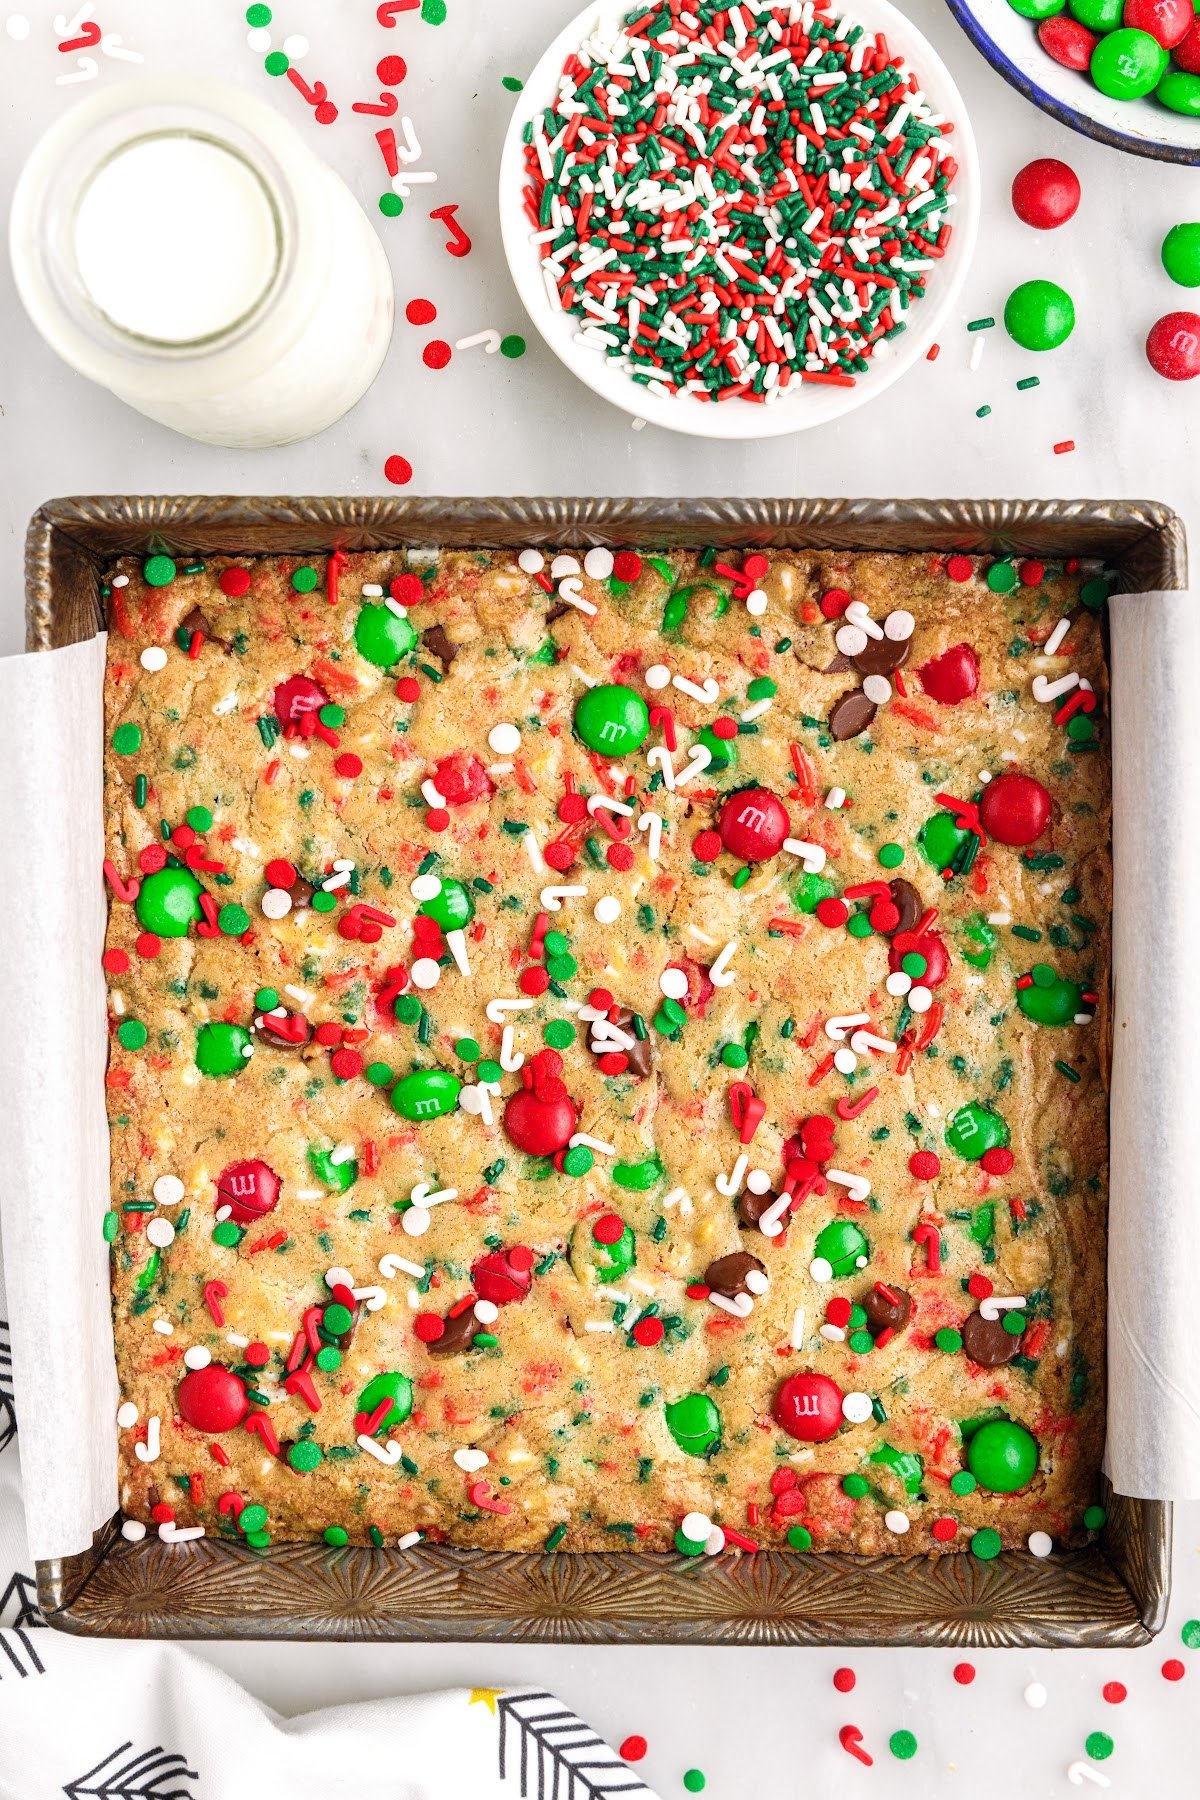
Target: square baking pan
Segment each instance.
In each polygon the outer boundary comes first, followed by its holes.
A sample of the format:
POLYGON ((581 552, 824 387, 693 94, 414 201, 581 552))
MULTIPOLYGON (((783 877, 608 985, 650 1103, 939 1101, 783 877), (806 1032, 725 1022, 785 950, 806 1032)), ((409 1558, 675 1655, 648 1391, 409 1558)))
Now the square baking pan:
MULTIPOLYGON (((1147 1643, 1163 1626, 1170 1592, 1171 1506, 1107 1494, 1107 1526, 1088 1547, 1040 1560, 1021 1550, 985 1563, 966 1554, 903 1558, 768 1551, 709 1560, 622 1552, 503 1553, 423 1545, 407 1550, 283 1542, 266 1553, 212 1537, 172 1548, 154 1537, 128 1544, 111 1519, 81 1554, 36 1563, 39 1600, 49 1625, 85 1636, 385 1640, 549 1640, 604 1643, 1125 1647, 1147 1643)), ((27 647, 37 651, 81 641, 105 628, 100 572, 120 555, 301 554, 408 547, 693 546, 968 552, 1103 558, 1129 593, 1186 586, 1183 525, 1170 508, 1147 502, 884 500, 98 497, 53 500, 34 515, 27 539, 27 647)))

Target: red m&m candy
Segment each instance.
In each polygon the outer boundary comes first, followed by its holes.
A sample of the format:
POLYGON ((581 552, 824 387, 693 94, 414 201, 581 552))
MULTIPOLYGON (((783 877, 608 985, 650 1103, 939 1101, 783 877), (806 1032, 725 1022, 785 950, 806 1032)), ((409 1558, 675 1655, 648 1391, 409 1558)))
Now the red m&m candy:
POLYGON ((970 644, 962 643, 951 647, 919 668, 918 675, 925 693, 941 704, 950 705, 957 704, 975 694, 979 685, 979 665, 976 653, 970 644))
POLYGON ((1197 19, 1190 29, 1186 37, 1175 47, 1174 56, 1178 67, 1187 73, 1200 74, 1200 19, 1197 19))
POLYGON ((188 1425, 208 1433, 218 1433, 236 1428, 244 1418, 249 1406, 243 1381, 222 1364, 211 1363, 203 1368, 189 1371, 180 1383, 177 1392, 177 1402, 180 1414, 188 1425))
POLYGON ((273 1211, 278 1202, 281 1184, 280 1179, 266 1163, 258 1159, 246 1159, 227 1165, 217 1180, 217 1198, 219 1206, 230 1206, 232 1219, 239 1225, 249 1225, 273 1211))
POLYGON ((1051 812, 1051 796, 1043 785, 1030 776, 1010 770, 985 786, 978 813, 984 829, 995 841, 1012 846, 1024 846, 1035 842, 1047 828, 1051 812))
MULTIPOLYGON (((1079 180, 1069 165, 1055 158, 1041 158, 1031 162, 1019 171, 1012 184, 1012 205, 1017 216, 1025 223, 1039 230, 1053 229, 1067 222, 1075 213, 1080 203, 1081 191, 1079 180)), ((1060 17, 1044 21, 1042 26, 1074 27, 1088 42, 1087 48, 1080 44, 1083 61, 1070 60, 1051 49, 1050 53, 1067 66, 1082 69, 1088 67, 1096 39, 1082 27, 1060 17)), ((1043 46, 1050 49, 1043 36, 1043 46)))
POLYGON ((562 1084, 555 1081, 553 1089, 540 1095, 531 1087, 523 1087, 507 1101, 504 1113, 504 1127, 509 1138, 517 1148, 532 1156, 543 1157, 552 1156, 566 1147, 578 1124, 578 1112, 562 1084))
MULTIPOLYGON (((1062 13, 1043 20, 1038 26, 1037 35, 1042 48, 1059 64, 1077 71, 1089 69, 1092 54, 1099 40, 1094 34, 1078 21, 1062 13)), ((1027 218, 1018 205, 1014 196, 1014 208, 1023 221, 1043 229, 1064 222, 1062 219, 1051 219, 1046 227, 1033 218, 1027 218)))
POLYGON ((297 725, 305 715, 315 713, 329 703, 329 696, 323 687, 310 677, 303 675, 294 675, 276 686, 273 698, 273 711, 282 726, 297 725))
POLYGON ((1123 23, 1126 27, 1146 32, 1165 48, 1171 49, 1187 36, 1194 23, 1194 10, 1190 0, 1126 0, 1123 15, 1123 23))
POLYGON ((1176 311, 1163 316, 1152 327, 1146 341, 1146 356, 1152 368, 1166 379, 1176 381, 1189 380, 1200 374, 1200 314, 1184 311, 1176 311))
POLYGON ((533 1253, 527 1246, 517 1245, 508 1249, 489 1253, 476 1261, 471 1270, 472 1285, 478 1297, 498 1305, 522 1302, 529 1294, 532 1282, 533 1253))
POLYGON ((819 1374, 803 1373, 791 1376, 782 1383, 776 1393, 773 1410, 776 1423, 791 1436, 803 1442, 822 1442, 833 1436, 842 1424, 842 1391, 829 1377, 819 1374))
POLYGON ((764 861, 776 855, 791 832, 788 815, 780 800, 767 789, 751 788, 735 793, 724 804, 718 819, 718 830, 725 849, 747 862, 764 861))

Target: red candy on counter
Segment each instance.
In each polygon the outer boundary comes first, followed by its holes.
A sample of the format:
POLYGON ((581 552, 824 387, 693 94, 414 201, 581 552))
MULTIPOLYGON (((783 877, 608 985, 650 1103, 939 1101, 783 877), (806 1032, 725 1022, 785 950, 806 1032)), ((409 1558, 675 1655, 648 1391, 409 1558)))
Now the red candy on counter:
POLYGON ((785 1432, 802 1442, 822 1442, 832 1437, 842 1425, 842 1390, 827 1376, 811 1373, 800 1373, 787 1378, 777 1390, 773 1409, 776 1422, 785 1432))
POLYGON ((987 834, 997 842, 1012 846, 1024 846, 1034 843, 1046 830, 1051 814, 1051 796, 1044 786, 1034 778, 1011 770, 999 776, 985 786, 979 806, 980 821, 987 834))
MULTIPOLYGON (((1080 203, 1081 189, 1078 178, 1069 165, 1056 158, 1041 158, 1028 163, 1017 174, 1012 183, 1012 206, 1019 219, 1036 229, 1045 230, 1057 228, 1073 217, 1080 203)), ((1066 66, 1079 69, 1087 68, 1097 41, 1093 35, 1073 21, 1058 16, 1043 22, 1038 34, 1054 59, 1066 66), (1066 54, 1057 54, 1042 35, 1049 26, 1062 27, 1068 36, 1073 26, 1088 42, 1077 47, 1083 61, 1070 60, 1066 54)))
POLYGON ((211 1363, 203 1368, 189 1371, 180 1382, 177 1392, 178 1410, 186 1423, 205 1433, 218 1433, 236 1428, 243 1420, 249 1407, 244 1384, 238 1376, 221 1364, 211 1363))
MULTIPOLYGON (((1092 55, 1100 39, 1079 22, 1062 14, 1043 20, 1038 26, 1037 35, 1042 48, 1060 65, 1081 72, 1089 68, 1092 55)), ((1014 208, 1027 224, 1037 224, 1035 220, 1026 218, 1014 199, 1014 208)), ((1053 219, 1051 225, 1062 223, 1063 219, 1053 219)))
POLYGON ((1184 311, 1176 311, 1163 316, 1152 327, 1146 341, 1146 354, 1151 367, 1163 378, 1174 381, 1190 380, 1200 374, 1200 314, 1184 311))
POLYGON ((1125 27, 1146 32, 1166 49, 1171 49, 1187 36, 1194 23, 1194 11, 1190 0, 1126 0, 1123 13, 1123 23, 1125 27))

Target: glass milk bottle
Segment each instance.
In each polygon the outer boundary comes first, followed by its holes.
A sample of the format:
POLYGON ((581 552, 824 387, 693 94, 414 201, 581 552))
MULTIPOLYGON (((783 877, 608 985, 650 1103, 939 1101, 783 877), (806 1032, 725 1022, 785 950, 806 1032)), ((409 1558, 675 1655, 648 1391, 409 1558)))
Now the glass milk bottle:
POLYGON ((391 272, 376 233, 347 187, 272 108, 232 86, 179 74, 138 79, 96 94, 60 119, 37 144, 18 182, 10 223, 11 260, 22 301, 42 337, 74 368, 144 414, 189 437, 241 449, 275 446, 312 436, 346 413, 378 373, 390 340, 394 307, 391 272))

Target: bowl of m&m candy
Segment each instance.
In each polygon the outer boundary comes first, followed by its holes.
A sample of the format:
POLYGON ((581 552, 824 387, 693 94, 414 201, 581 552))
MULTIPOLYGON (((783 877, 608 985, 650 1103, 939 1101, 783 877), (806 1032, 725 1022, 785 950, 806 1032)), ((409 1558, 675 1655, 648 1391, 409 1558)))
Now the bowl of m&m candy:
POLYGON ((1073 129, 1120 149, 1166 161, 1200 165, 1200 14, 1189 0, 946 0, 953 15, 992 66, 1036 106, 1073 129))

